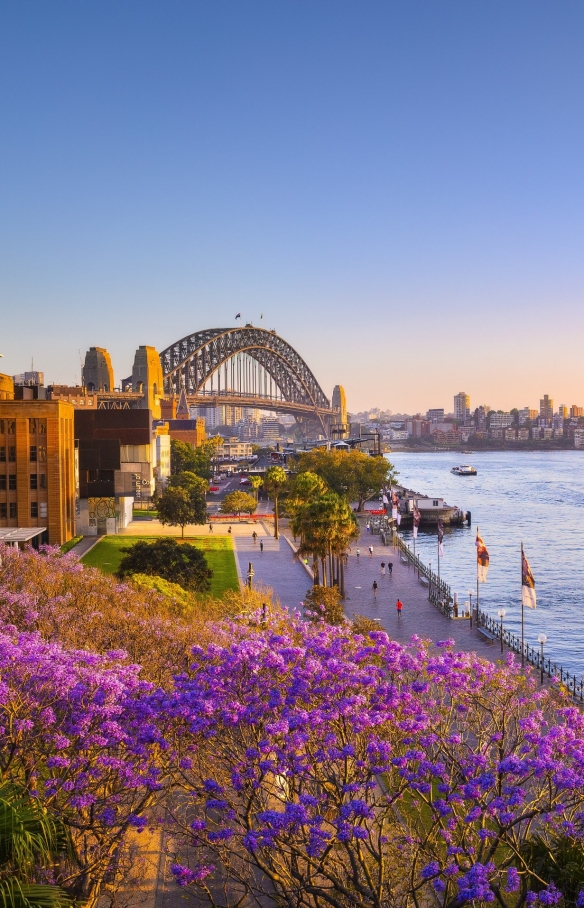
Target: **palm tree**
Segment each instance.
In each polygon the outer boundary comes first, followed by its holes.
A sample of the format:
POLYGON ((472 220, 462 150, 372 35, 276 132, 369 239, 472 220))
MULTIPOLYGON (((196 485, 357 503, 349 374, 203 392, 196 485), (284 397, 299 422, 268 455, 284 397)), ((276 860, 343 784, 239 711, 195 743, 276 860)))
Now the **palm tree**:
POLYGON ((256 501, 258 501, 258 493, 263 481, 262 477, 259 475, 252 475, 248 477, 250 484, 254 491, 256 501))
POLYGON ((276 539, 279 538, 278 525, 278 496, 287 483, 287 476, 285 470, 279 466, 272 466, 266 471, 263 482, 264 486, 269 493, 271 492, 274 502, 275 528, 274 535, 276 539))
POLYGON ((319 584, 318 560, 320 560, 322 572, 322 585, 327 587, 327 557, 329 566, 328 575, 331 585, 338 585, 342 596, 344 596, 344 557, 352 540, 359 536, 358 524, 349 504, 344 497, 332 492, 326 492, 315 499, 294 507, 292 515, 291 526, 294 535, 300 537, 301 541, 298 551, 298 556, 312 556, 314 568, 314 583, 319 584))
POLYGON ((68 850, 68 838, 63 826, 40 806, 35 800, 10 783, 2 783, 0 787, 0 906, 14 908, 70 908, 74 903, 59 886, 35 882, 40 869, 51 870, 60 856, 68 850))

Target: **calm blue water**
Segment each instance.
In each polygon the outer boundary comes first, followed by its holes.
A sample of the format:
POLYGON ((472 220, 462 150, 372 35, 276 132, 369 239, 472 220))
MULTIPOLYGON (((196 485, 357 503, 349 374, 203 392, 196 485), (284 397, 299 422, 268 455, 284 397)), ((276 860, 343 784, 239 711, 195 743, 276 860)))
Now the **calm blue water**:
MULTIPOLYGON (((455 453, 392 453, 389 458, 398 470, 400 483, 421 493, 444 498, 446 502, 472 512, 472 527, 446 528, 440 574, 459 595, 459 601, 467 601, 469 588, 476 594, 476 554, 475 541, 477 526, 490 554, 488 582, 480 585, 480 607, 496 617, 498 608, 506 608, 505 626, 520 635, 521 599, 520 547, 522 541, 536 581, 537 611, 525 609, 525 640, 536 646, 539 632, 547 634, 546 653, 571 672, 584 676, 584 451, 560 452, 487 452, 463 455, 455 453), (476 477, 458 477, 450 473, 451 467, 463 463, 473 464, 479 473, 476 477)), ((437 561, 436 533, 419 532, 415 551, 435 569, 437 561)), ((411 531, 403 534, 405 540, 412 545, 411 531)))

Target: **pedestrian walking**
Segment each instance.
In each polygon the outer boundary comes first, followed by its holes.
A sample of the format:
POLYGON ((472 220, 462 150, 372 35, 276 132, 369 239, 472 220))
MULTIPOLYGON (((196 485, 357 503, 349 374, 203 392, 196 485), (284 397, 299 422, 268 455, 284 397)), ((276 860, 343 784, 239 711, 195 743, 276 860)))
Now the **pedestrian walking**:
POLYGON ((381 562, 381 575, 384 576, 385 576, 386 571, 386 567, 385 562, 381 562))
POLYGON ((369 534, 370 532, 370 525, 368 522, 366 525, 366 533, 369 534))
POLYGON ((264 546, 263 541, 264 540, 260 540, 260 552, 263 553, 264 546))
POLYGON ((372 586, 374 597, 375 598, 376 598, 378 587, 377 581, 375 580, 374 579, 372 586))
POLYGON ((373 547, 371 546, 370 545, 368 549, 369 552, 369 556, 372 557, 373 555, 373 547))
POLYGON ((228 528, 228 534, 231 534, 232 533, 232 529, 231 524, 228 528))
POLYGON ((211 522, 209 522, 209 533, 213 533, 213 527, 211 522))
POLYGON ((403 606, 403 604, 399 598, 397 599, 396 605, 398 620, 401 616, 403 606))
POLYGON ((392 562, 388 562, 388 571, 390 576, 392 576, 393 565, 392 562))
POLYGON ((360 556, 360 550, 361 549, 357 548, 356 553, 357 558, 361 557, 360 556))
POLYGON ((254 545, 256 544, 257 540, 257 532, 254 530, 252 534, 253 542, 254 540, 254 545))

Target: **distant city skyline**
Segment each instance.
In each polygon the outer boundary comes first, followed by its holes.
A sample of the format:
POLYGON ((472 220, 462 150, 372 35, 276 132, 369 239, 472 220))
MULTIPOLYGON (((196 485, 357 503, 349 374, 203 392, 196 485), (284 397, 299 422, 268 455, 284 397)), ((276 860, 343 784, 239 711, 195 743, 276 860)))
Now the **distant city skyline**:
POLYGON ((346 388, 349 410, 361 410, 373 401, 410 412, 452 405, 452 396, 463 386, 473 401, 490 400, 503 408, 536 404, 544 390, 569 406, 584 391, 584 271, 582 264, 584 173, 584 120, 579 114, 584 86, 584 5, 521 1, 478 5, 456 0, 446 5, 420 0, 406 4, 322 2, 157 2, 32 4, 27 1, 3 5, 0 41, 2 143, 0 147, 0 347, 3 371, 20 374, 34 364, 50 382, 67 383, 80 376, 79 354, 96 345, 109 349, 117 377, 128 375, 139 344, 163 348, 193 331, 234 324, 234 317, 276 329, 308 363, 329 398, 337 382, 346 388))

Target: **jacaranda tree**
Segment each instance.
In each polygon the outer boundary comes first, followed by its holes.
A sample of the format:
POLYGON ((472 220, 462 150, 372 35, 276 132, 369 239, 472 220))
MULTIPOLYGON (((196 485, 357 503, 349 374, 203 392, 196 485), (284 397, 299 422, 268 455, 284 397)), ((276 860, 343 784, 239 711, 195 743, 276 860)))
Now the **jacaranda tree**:
POLYGON ((295 619, 288 629, 259 627, 255 634, 234 624, 232 644, 195 651, 192 674, 178 679, 168 714, 176 736, 175 782, 185 791, 183 819, 176 813, 191 860, 173 866, 178 884, 219 905, 217 878, 230 877, 233 895, 272 896, 280 904, 311 907, 364 908, 482 905, 494 902, 506 908, 556 904, 560 897, 551 878, 543 879, 525 861, 525 843, 535 834, 547 840, 561 832, 579 840, 584 835, 584 718, 579 710, 525 678, 513 659, 499 666, 470 654, 453 653, 448 645, 432 653, 418 640, 405 649, 380 632, 357 638, 345 628, 309 625, 295 619))

